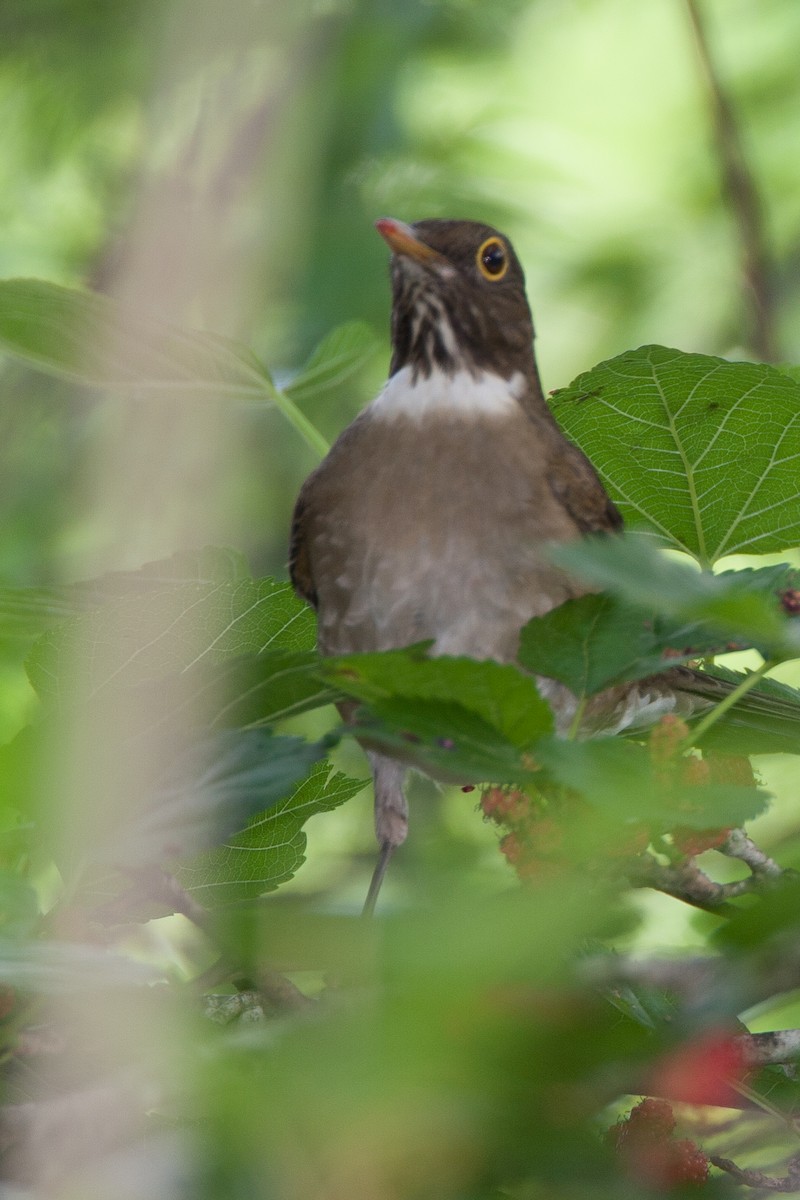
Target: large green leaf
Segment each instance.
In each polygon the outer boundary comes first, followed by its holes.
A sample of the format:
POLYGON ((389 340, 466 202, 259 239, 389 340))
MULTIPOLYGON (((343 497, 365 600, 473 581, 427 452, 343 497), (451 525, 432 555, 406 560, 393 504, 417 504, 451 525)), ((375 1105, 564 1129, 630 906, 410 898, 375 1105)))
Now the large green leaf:
POLYGON ((653 765, 646 748, 619 738, 602 738, 576 742, 551 738, 542 740, 537 748, 536 758, 553 779, 581 794, 588 803, 621 822, 645 822, 663 831, 679 826, 689 826, 697 829, 736 826, 762 812, 769 799, 769 794, 753 787, 715 784, 673 786, 665 782, 653 765))
POLYGON ((387 713, 389 702, 407 702, 412 710, 414 702, 452 704, 472 713, 501 734, 512 745, 525 749, 540 736, 552 729, 552 713, 547 703, 540 695, 532 678, 512 665, 463 658, 429 657, 419 647, 402 650, 342 657, 325 661, 325 673, 340 691, 357 699, 366 701, 374 711, 387 713))
POLYGON ((166 559, 148 563, 136 570, 111 572, 97 578, 55 588, 32 587, 0 588, 0 636, 22 638, 38 636, 47 629, 65 619, 91 609, 99 608, 110 600, 143 593, 162 590, 173 585, 189 582, 213 584, 250 580, 252 576, 245 556, 231 548, 207 546, 195 552, 176 553, 166 559))
POLYGON ((631 604, 646 607, 675 619, 706 622, 709 628, 747 639, 773 658, 791 658, 800 653, 800 625, 783 611, 775 593, 794 581, 792 568, 784 565, 755 570, 725 572, 715 575, 670 558, 658 550, 650 538, 635 534, 620 537, 587 539, 559 547, 553 557, 585 581, 612 592, 631 604))
POLYGON ((592 460, 627 521, 658 533, 666 542, 693 555, 706 565, 734 552, 767 553, 800 544, 800 386, 786 374, 767 365, 731 362, 657 346, 646 346, 595 366, 552 396, 552 409, 565 431, 592 460))
POLYGON ((277 647, 293 650, 310 649, 314 643, 314 618, 310 609, 295 597, 290 585, 269 579, 242 579, 237 582, 187 582, 139 595, 125 596, 89 613, 80 615, 45 634, 33 648, 27 662, 29 676, 42 697, 71 702, 78 695, 91 699, 109 687, 131 686, 188 670, 201 663, 211 664, 277 647))
POLYGON ((579 696, 590 696, 616 683, 644 678, 707 653, 719 652, 726 648, 723 639, 699 622, 669 622, 646 610, 633 607, 608 594, 591 593, 577 599, 569 601, 541 617, 532 619, 522 630, 519 657, 521 664, 535 673, 558 679, 579 696))
POLYGON ((328 762, 316 763, 306 778, 288 795, 252 819, 246 829, 220 847, 179 868, 178 875, 182 883, 207 907, 211 908, 227 903, 252 898, 274 889, 294 875, 305 859, 306 836, 302 831, 303 824, 313 815, 336 808, 365 787, 368 781, 351 779, 338 772, 332 772, 328 762))

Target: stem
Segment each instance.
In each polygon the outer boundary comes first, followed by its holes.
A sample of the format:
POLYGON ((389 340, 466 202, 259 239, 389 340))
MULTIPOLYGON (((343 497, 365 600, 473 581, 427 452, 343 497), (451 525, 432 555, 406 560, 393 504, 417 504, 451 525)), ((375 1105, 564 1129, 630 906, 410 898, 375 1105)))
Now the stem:
POLYGON ((776 361, 777 356, 774 322, 774 293, 770 278, 770 265, 763 209, 757 185, 743 149, 737 119, 729 97, 723 88, 709 45, 700 0, 685 0, 701 67, 707 86, 723 192, 736 225, 740 246, 744 300, 750 311, 750 340, 753 351, 765 362, 776 361))
POLYGON ((577 736, 587 704, 587 698, 584 694, 579 700, 565 740, 574 740, 577 736))
POLYGON ((320 458, 324 458, 330 448, 329 443, 287 395, 276 387, 266 372, 263 373, 243 363, 238 364, 258 383, 260 392, 266 394, 305 442, 320 458))
POLYGON ((765 660, 760 667, 753 671, 736 687, 705 715, 691 731, 683 746, 684 751, 696 745, 700 738, 732 707, 757 684, 760 680, 775 664, 770 660, 765 660))

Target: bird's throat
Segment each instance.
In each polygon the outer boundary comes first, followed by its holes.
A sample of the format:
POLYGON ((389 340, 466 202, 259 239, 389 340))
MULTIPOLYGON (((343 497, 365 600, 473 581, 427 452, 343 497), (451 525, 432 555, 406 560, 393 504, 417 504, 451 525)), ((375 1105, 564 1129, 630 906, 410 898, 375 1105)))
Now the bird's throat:
POLYGON ((527 389, 527 382, 522 372, 515 372, 508 380, 490 371, 457 370, 453 373, 435 370, 426 376, 415 375, 411 366, 406 366, 392 375, 382 391, 368 409, 370 417, 386 420, 405 418, 421 420, 427 417, 507 417, 519 414, 521 401, 527 389))

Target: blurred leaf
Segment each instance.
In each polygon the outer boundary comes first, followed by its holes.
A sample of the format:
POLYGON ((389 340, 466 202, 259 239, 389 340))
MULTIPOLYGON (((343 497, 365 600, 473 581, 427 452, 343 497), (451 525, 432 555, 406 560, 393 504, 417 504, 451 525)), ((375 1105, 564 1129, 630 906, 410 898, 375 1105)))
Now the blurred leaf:
POLYGON ((645 822, 664 831, 679 825, 700 829, 736 826, 762 812, 769 799, 769 794, 753 787, 720 784, 674 785, 663 781, 653 765, 647 748, 617 738, 601 738, 576 742, 550 738, 541 740, 536 749, 536 759, 557 782, 580 793, 589 804, 602 810, 623 823, 645 822))
POLYGON ((521 665, 535 673, 559 680, 579 696, 591 696, 615 683, 645 678, 706 653, 719 652, 726 648, 719 634, 714 636, 701 623, 669 624, 643 609, 632 608, 610 595, 592 593, 565 603, 541 617, 534 618, 522 629, 519 657, 521 665))
POLYGON ((46 371, 94 386, 182 388, 217 391, 240 390, 260 395, 270 386, 249 350, 216 336, 184 331, 144 319, 138 314, 102 296, 38 280, 0 280, 0 348, 46 371))
POLYGON ((76 695, 91 698, 108 686, 130 686, 188 670, 203 661, 210 664, 248 653, 259 653, 272 646, 301 651, 315 645, 315 623, 312 611, 296 598, 290 585, 267 579, 232 582, 188 582, 140 595, 127 596, 73 619, 44 635, 31 651, 26 665, 32 684, 45 699, 74 701, 76 695))
POLYGON ((112 572, 98 578, 56 588, 0 588, 0 636, 21 638, 37 636, 53 625, 88 609, 100 607, 110 599, 157 590, 186 581, 211 583, 250 580, 252 576, 245 557, 234 549, 208 546, 196 552, 174 553, 170 558, 146 564, 136 571, 112 572))
POLYGON ((351 321, 332 330, 317 346, 302 369, 282 391, 296 402, 304 402, 312 397, 341 383, 362 367, 375 353, 377 342, 374 332, 364 321, 351 321))
POLYGON ((764 364, 736 363, 658 346, 646 346, 600 364, 551 396, 552 409, 564 430, 590 458, 628 522, 658 533, 666 542, 710 565, 724 554, 776 552, 800 543, 800 387, 784 373, 764 364))
POLYGON ((115 828, 106 840, 100 842, 93 854, 94 860, 117 866, 143 868, 193 856, 244 828, 252 815, 279 803, 325 752, 325 745, 293 737, 277 737, 265 730, 224 731, 175 755, 147 809, 136 813, 130 824, 115 828))
POLYGON ((25 639, 39 636, 43 631, 74 614, 76 610, 75 600, 69 589, 32 588, 0 588, 0 637, 10 639, 25 639))
POLYGON ((783 612, 775 595, 777 579, 791 580, 795 573, 787 566, 760 570, 725 572, 718 575, 699 571, 687 564, 669 558, 659 551, 648 537, 629 533, 615 538, 592 538, 558 547, 553 553, 554 560, 587 582, 606 589, 629 603, 653 609, 674 618, 706 622, 710 628, 743 637, 773 658, 793 658, 800 652, 800 626, 783 612))
POLYGON ((719 945, 740 950, 762 949, 769 939, 788 933, 795 941, 800 915, 800 878, 792 871, 783 877, 771 881, 769 889, 765 889, 759 897, 758 903, 740 910, 715 932, 714 939, 719 945))
POLYGON ((329 762, 315 764, 306 779, 289 795, 253 819, 246 829, 217 849, 179 868, 177 873, 181 882, 204 906, 211 907, 255 897, 274 889, 294 875, 305 859, 306 837, 301 828, 312 815, 336 808, 363 789, 369 781, 351 779, 339 772, 332 772, 329 762))
POLYGON ((195 698, 203 692, 210 694, 206 717, 213 726, 238 726, 283 720, 334 702, 340 698, 340 693, 321 680, 320 658, 315 651, 293 651, 278 649, 231 660, 209 670, 191 668, 180 679, 187 696, 195 698))
POLYGON ((437 701, 451 703, 476 714, 516 746, 526 748, 540 736, 552 729, 552 714, 549 706, 539 693, 532 678, 513 665, 442 656, 430 657, 418 648, 325 659, 325 673, 342 692, 369 703, 375 711, 388 711, 384 700, 437 701))
POLYGON ((30 936, 34 931, 39 920, 39 907, 37 895, 28 882, 19 875, 10 871, 0 870, 0 939, 18 940, 30 936))

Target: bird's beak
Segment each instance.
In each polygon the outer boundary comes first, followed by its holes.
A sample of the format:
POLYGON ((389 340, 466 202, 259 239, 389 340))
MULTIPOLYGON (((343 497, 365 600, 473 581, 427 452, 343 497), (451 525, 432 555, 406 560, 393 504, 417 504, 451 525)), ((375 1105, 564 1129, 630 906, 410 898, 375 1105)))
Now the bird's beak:
POLYGON ((425 265, 444 264, 448 261, 444 256, 424 243, 419 239, 410 225, 391 218, 381 218, 375 222, 375 227, 387 243, 394 254, 412 259, 425 265))

